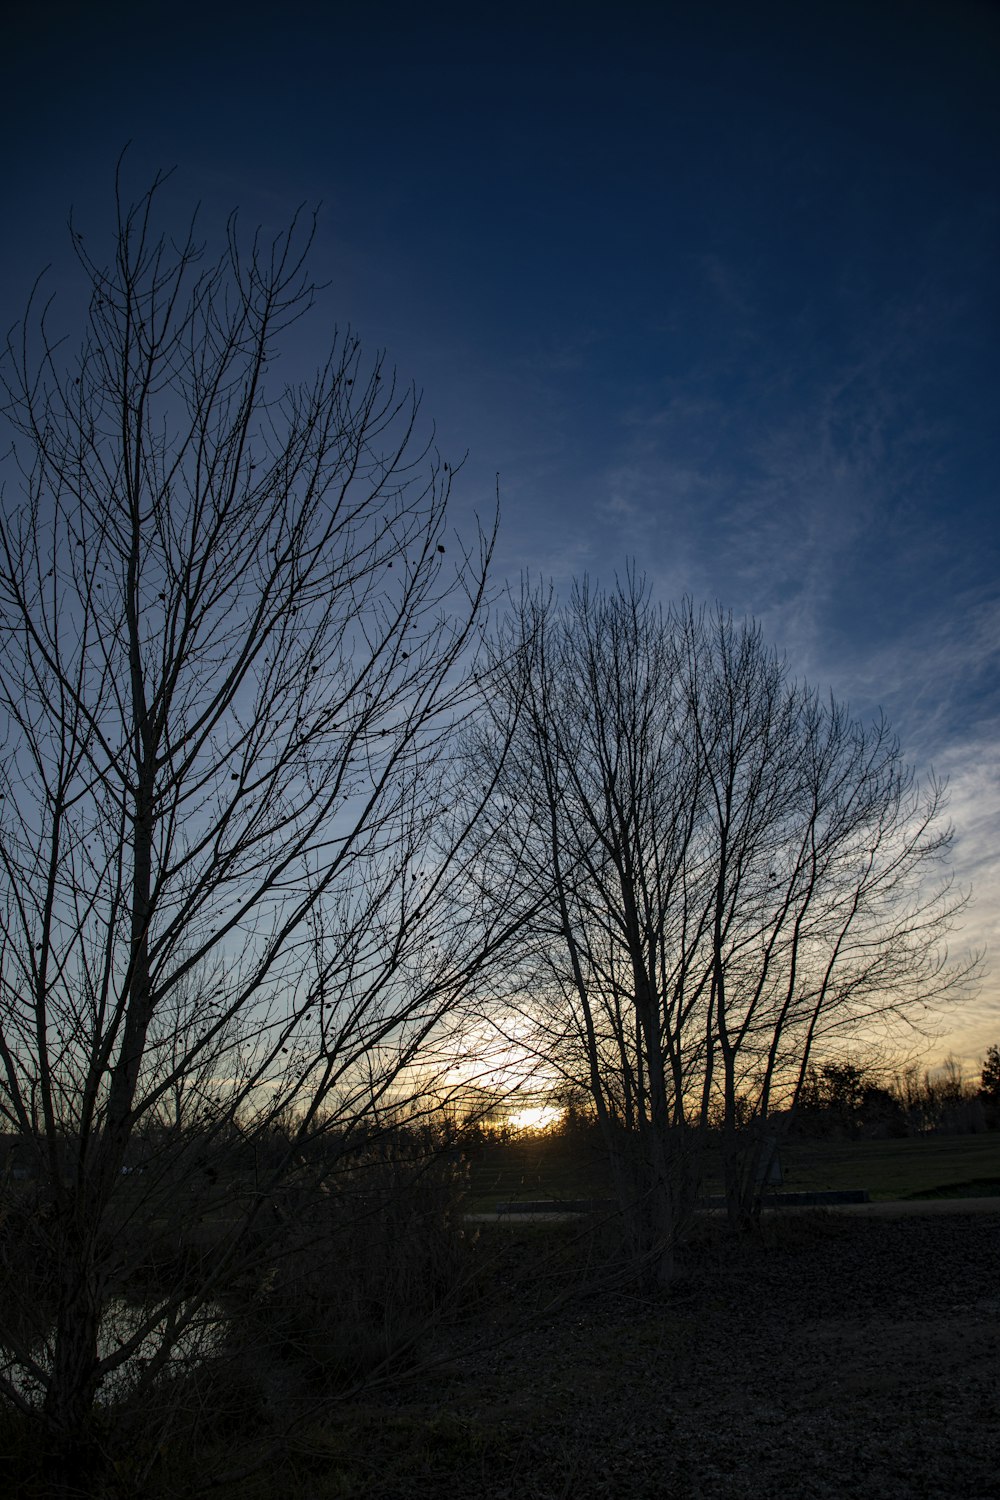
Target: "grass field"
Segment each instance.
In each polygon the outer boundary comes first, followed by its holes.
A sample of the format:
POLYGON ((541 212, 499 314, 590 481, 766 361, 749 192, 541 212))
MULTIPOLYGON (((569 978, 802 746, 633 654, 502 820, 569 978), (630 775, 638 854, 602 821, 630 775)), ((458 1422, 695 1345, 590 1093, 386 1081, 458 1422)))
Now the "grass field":
POLYGON ((841 1142, 796 1140, 783 1155, 785 1186, 790 1190, 819 1190, 858 1187, 867 1189, 873 1199, 900 1199, 965 1186, 974 1194, 977 1185, 993 1179, 1000 1194, 1000 1135, 996 1134, 953 1136, 930 1136, 874 1141, 841 1142))
MULTIPOLYGON (((942 1194, 967 1189, 971 1196, 985 1191, 990 1183, 1000 1195, 1000 1134, 931 1136, 873 1141, 834 1141, 794 1139, 780 1150, 785 1189, 790 1191, 866 1188, 873 1200, 942 1194)), ((597 1137, 552 1134, 485 1144, 472 1160, 468 1211, 489 1213, 498 1203, 542 1199, 565 1200, 608 1197, 612 1189, 597 1137)), ((716 1192, 722 1187, 712 1158, 707 1163, 707 1189, 716 1192)))

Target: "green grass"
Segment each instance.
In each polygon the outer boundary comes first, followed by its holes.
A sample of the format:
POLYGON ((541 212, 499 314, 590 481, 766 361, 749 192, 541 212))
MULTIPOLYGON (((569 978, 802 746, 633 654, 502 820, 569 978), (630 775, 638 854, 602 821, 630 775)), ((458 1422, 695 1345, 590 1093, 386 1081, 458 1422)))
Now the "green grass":
MULTIPOLYGON (((794 1138, 781 1148, 784 1188, 789 1191, 816 1191, 865 1188, 874 1200, 943 1194, 977 1196, 991 1190, 1000 1193, 1000 1134, 920 1137, 874 1141, 829 1141, 794 1138)), ((537 1136, 487 1144, 473 1157, 467 1212, 495 1211, 497 1203, 542 1199, 565 1200, 611 1196, 611 1186, 596 1134, 591 1137, 537 1136)), ((705 1165, 708 1191, 721 1190, 718 1161, 710 1155, 705 1165)))
POLYGON ((946 1187, 956 1189, 972 1184, 983 1179, 1000 1178, 1000 1133, 981 1135, 955 1136, 927 1136, 877 1141, 824 1141, 794 1140, 782 1154, 786 1189, 791 1191, 854 1188, 866 1188, 873 1199, 893 1200, 931 1193, 946 1187))
POLYGON ((499 1141, 487 1143, 472 1158, 469 1196, 466 1205, 468 1212, 488 1212, 496 1209, 497 1203, 544 1199, 563 1200, 611 1196, 611 1186, 608 1170, 596 1132, 591 1136, 582 1137, 557 1134, 528 1135, 505 1142, 499 1141))

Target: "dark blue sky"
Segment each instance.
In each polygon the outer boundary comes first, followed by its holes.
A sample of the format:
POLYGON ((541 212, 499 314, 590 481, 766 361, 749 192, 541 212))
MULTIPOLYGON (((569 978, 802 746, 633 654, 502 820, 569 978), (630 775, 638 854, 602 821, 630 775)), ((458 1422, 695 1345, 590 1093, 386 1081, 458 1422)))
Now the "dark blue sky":
MULTIPOLYGON (((247 223, 278 229, 300 202, 324 203, 313 269, 329 283, 322 318, 352 325, 422 386, 446 456, 470 452, 457 495, 456 524, 490 503, 499 470, 503 520, 497 575, 537 569, 563 583, 583 570, 607 582, 634 556, 664 599, 686 592, 756 615, 795 667, 867 713, 883 705, 915 761, 951 776, 959 869, 978 889, 965 940, 1000 947, 998 921, 1000 658, 1000 399, 1000 7, 975 0, 743 3, 425 7, 290 2, 279 6, 35 4, 9 26, 3 102, 7 207, 0 302, 8 325, 18 314, 35 271, 52 259, 69 318, 73 303, 65 220, 69 204, 96 240, 108 225, 113 161, 130 139, 127 179, 138 191, 158 166, 178 166, 169 191, 179 214, 200 199, 207 234, 238 204, 247 223)), ((993 978, 949 1039, 966 1056, 1000 1037, 1000 984, 993 978)), ((319 354, 324 319, 304 331, 294 358, 319 354)))

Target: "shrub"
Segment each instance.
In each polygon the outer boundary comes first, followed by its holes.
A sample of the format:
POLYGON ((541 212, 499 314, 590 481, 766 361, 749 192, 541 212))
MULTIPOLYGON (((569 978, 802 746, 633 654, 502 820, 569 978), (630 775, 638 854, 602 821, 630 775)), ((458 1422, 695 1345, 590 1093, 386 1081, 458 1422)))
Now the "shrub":
POLYGON ((265 1271, 233 1306, 233 1339, 250 1355, 266 1364, 279 1364, 312 1387, 335 1388, 353 1384, 380 1367, 405 1361, 458 1293, 468 1261, 469 1244, 459 1211, 466 1180, 466 1165, 454 1150, 444 1151, 432 1131, 400 1131, 351 1152, 332 1174, 305 1164, 274 1210, 284 1220, 265 1271))

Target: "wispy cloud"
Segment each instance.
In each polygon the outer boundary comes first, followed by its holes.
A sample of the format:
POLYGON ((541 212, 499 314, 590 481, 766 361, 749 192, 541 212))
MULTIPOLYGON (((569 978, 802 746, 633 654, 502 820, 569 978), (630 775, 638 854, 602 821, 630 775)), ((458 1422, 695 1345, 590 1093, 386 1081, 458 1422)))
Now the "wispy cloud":
MULTIPOLYGON (((957 946, 1000 951, 1000 592, 977 553, 973 501, 960 492, 963 455, 948 415, 927 402, 928 348, 957 310, 901 297, 858 327, 837 356, 800 338, 795 359, 782 364, 788 348, 769 350, 744 284, 727 287, 724 264, 716 258, 705 273, 732 302, 742 350, 756 349, 756 363, 737 380, 694 364, 686 391, 680 382, 622 407, 617 449, 606 461, 593 509, 610 556, 635 556, 662 599, 686 593, 755 616, 796 673, 835 694, 865 716, 883 709, 898 732, 906 759, 949 780, 956 878, 973 891, 957 946)), ((955 1049, 971 1059, 1000 1033, 1000 975, 987 974, 980 997, 955 1018, 955 1049)))

